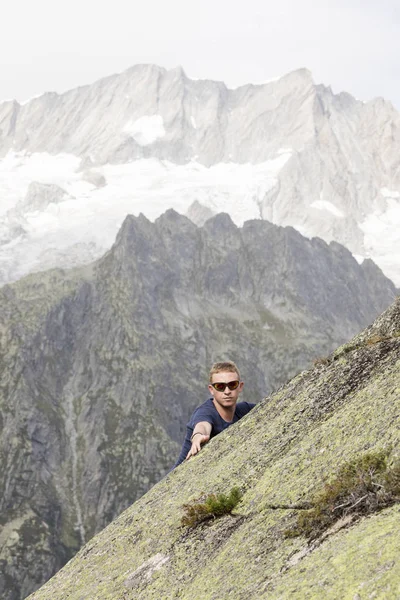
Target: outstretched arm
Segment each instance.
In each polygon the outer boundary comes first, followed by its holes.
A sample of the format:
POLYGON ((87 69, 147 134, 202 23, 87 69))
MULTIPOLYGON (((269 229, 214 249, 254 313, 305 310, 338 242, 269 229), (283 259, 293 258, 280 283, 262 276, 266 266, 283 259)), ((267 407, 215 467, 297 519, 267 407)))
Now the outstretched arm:
POLYGON ((196 424, 192 434, 191 439, 192 444, 190 449, 186 457, 186 460, 198 453, 201 449, 201 445, 207 442, 210 438, 211 431, 212 427, 210 423, 204 421, 196 424))

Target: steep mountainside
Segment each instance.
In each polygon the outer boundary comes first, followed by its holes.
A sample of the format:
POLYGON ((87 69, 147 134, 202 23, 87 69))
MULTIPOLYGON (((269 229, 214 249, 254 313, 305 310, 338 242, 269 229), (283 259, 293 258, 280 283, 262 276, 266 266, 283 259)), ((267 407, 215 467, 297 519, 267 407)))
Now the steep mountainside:
POLYGON ((247 219, 262 218, 280 225, 294 225, 302 234, 338 241, 357 254, 372 258, 400 286, 400 247, 398 233, 400 226, 400 116, 390 103, 378 98, 365 104, 344 93, 335 95, 330 88, 314 84, 310 72, 303 68, 266 85, 248 85, 232 90, 220 82, 189 79, 180 67, 169 71, 153 65, 138 65, 124 72, 59 95, 50 92, 25 104, 5 102, 0 105, 0 193, 3 201, 0 216, 0 281, 11 281, 31 271, 85 263, 100 256, 110 245, 126 214, 142 212, 152 220, 171 207, 185 214, 195 201, 210 213, 227 212, 239 226, 247 219), (31 182, 61 187, 64 196, 57 192, 49 204, 48 188, 41 190, 44 200, 31 202, 31 182))
MULTIPOLYGON (((400 596, 400 483, 399 479, 400 343, 400 303, 398 299, 373 325, 310 370, 302 373, 258 405, 249 415, 212 441, 194 458, 171 473, 83 548, 74 559, 40 590, 31 596, 32 600, 152 600, 179 598, 183 600, 200 597, 206 600, 245 600, 252 598, 274 600, 365 599, 394 600, 400 596), (333 494, 335 475, 341 465, 372 464, 371 457, 380 457, 382 451, 389 453, 387 465, 394 477, 390 480, 394 496, 385 508, 373 507, 372 499, 388 492, 388 484, 378 484, 379 472, 375 466, 360 471, 370 483, 366 496, 350 487, 345 510, 338 501, 327 513, 334 523, 322 535, 289 537, 284 533, 297 527, 299 515, 309 513, 309 508, 317 502, 315 494, 329 481, 332 486, 323 488, 333 494), (202 523, 191 529, 181 524, 183 506, 209 494, 226 493, 238 485, 243 493, 242 500, 232 513, 202 523), (341 508, 344 514, 336 520, 331 513, 341 508), (367 511, 366 498, 372 500, 367 511)), ((360 481, 353 477, 355 487, 360 481)))
POLYGON ((171 210, 152 223, 144 217, 127 217, 111 251, 96 264, 68 272, 48 271, 0 288, 0 366, 1 370, 0 421, 0 562, 0 595, 3 600, 19 600, 38 587, 85 543, 164 475, 177 457, 189 413, 206 397, 206 377, 211 362, 229 357, 239 363, 246 381, 244 399, 256 401, 373 320, 395 298, 394 286, 370 260, 359 265, 344 247, 317 239, 307 240, 292 228, 280 228, 260 219, 237 228, 228 215, 217 215, 201 228, 171 210))

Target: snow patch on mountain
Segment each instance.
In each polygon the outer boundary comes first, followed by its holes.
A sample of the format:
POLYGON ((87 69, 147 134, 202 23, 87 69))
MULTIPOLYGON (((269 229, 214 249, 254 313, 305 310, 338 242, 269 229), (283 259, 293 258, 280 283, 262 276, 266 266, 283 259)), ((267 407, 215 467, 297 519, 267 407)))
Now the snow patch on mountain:
POLYGON ((361 264, 364 262, 365 258, 366 257, 357 254, 353 254, 353 256, 358 263, 361 264))
POLYGON ((28 104, 32 101, 43 97, 46 94, 44 93, 41 93, 34 95, 22 101, 17 102, 20 106, 24 106, 28 104))
POLYGON ((166 133, 163 119, 161 115, 154 115, 152 116, 144 116, 134 121, 130 121, 123 127, 123 132, 128 134, 141 146, 147 146, 152 144, 158 139, 164 137, 166 133))
POLYGON ((387 196, 387 209, 383 212, 377 211, 370 215, 359 225, 364 234, 364 242, 366 250, 366 255, 374 260, 386 274, 398 287, 400 283, 400 200, 399 202, 400 195, 397 191, 391 197, 387 196))
POLYGON ((319 200, 314 202, 310 205, 310 207, 319 209, 320 210, 324 210, 329 212, 335 216, 339 218, 343 218, 345 217, 344 213, 340 210, 332 203, 328 201, 323 200, 319 200))
POLYGON ((380 189, 380 191, 383 196, 387 198, 400 198, 400 192, 391 190, 385 187, 380 189))

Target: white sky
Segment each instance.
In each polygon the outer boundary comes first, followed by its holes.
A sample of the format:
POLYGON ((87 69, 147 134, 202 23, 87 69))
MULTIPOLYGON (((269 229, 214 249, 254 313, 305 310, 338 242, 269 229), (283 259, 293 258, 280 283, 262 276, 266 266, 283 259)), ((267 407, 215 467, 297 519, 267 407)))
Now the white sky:
POLYGON ((15 98, 22 101, 46 91, 61 92, 122 70, 138 63, 153 63, 169 68, 181 65, 189 77, 221 80, 231 87, 251 82, 259 83, 304 66, 312 71, 315 82, 332 86, 335 92, 346 90, 363 101, 382 95, 400 109, 400 0, 220 0, 113 0, 107 3, 100 0, 10 0, 2 8, 2 29, 0 37, 0 100, 15 98))

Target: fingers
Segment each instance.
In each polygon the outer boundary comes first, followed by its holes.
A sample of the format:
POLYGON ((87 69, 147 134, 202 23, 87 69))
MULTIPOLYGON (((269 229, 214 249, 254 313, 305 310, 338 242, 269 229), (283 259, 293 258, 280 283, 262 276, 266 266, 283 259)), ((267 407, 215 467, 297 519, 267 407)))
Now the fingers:
MULTIPOLYGON (((193 441, 192 446, 188 453, 186 458, 188 459, 198 453, 201 447, 200 448, 200 444, 195 444, 193 441)), ((199 437, 201 436, 196 436, 199 437)))
POLYGON ((198 453, 201 449, 201 445, 208 441, 209 437, 208 435, 198 435, 193 439, 191 448, 186 457, 186 460, 198 453))

